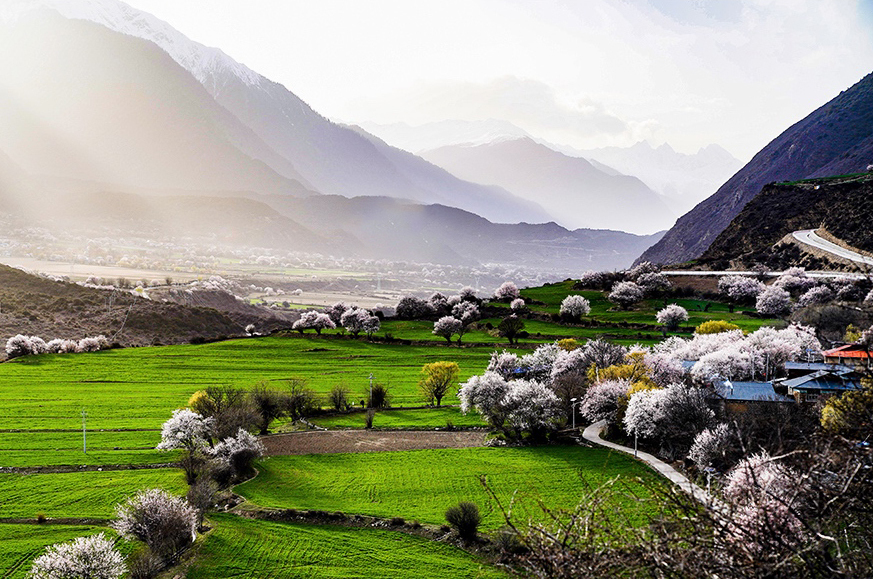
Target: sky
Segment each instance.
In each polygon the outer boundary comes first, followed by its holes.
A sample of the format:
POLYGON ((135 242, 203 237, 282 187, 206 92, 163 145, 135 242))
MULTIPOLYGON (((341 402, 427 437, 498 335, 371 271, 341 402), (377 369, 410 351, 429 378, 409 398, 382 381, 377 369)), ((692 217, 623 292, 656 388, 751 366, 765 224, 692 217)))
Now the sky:
POLYGON ((479 120, 493 118, 509 121, 542 139, 582 149, 604 146, 627 146, 644 139, 656 146, 665 142, 688 154, 711 143, 719 144, 744 161, 793 124, 871 72, 873 65, 873 0, 193 0, 125 0, 129 4, 165 20, 195 41, 218 47, 237 60, 294 92, 320 113, 336 121, 420 124, 450 119, 479 120))

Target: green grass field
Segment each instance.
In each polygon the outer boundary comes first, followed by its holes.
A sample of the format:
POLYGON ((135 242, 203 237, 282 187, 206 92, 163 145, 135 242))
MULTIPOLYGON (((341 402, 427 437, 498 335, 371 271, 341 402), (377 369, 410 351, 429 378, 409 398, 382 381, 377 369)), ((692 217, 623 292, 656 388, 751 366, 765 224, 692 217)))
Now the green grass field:
MULTIPOLYGON (((518 503, 514 514, 522 520, 542 515, 536 500, 542 500, 551 507, 573 509, 590 487, 597 487, 616 477, 642 496, 649 495, 637 481, 637 477, 649 484, 657 484, 661 481, 654 472, 625 455, 598 448, 572 447, 537 447, 533 448, 487 448, 274 457, 260 463, 258 477, 237 487, 236 492, 260 507, 314 509, 390 517, 398 516, 433 524, 443 524, 445 509, 463 500, 476 502, 483 516, 483 528, 493 529, 503 525, 502 516, 481 486, 480 476, 484 475, 491 488, 507 503, 516 491, 518 503)), ((632 519, 642 521, 651 508, 649 504, 628 499, 616 505, 632 519)))
POLYGON ((278 577, 287 578, 350 578, 418 579, 423 577, 486 578, 507 577, 502 572, 479 561, 471 555, 450 545, 392 531, 371 529, 295 524, 251 520, 228 514, 211 517, 216 526, 201 548, 196 561, 186 574, 189 579, 225 577, 244 578, 278 577))
POLYGON ((33 559, 42 554, 46 546, 71 540, 78 537, 92 535, 102 531, 106 532, 107 536, 114 536, 113 532, 98 527, 82 525, 70 525, 0 524, 0 577, 12 579, 24 579, 28 575, 33 559))
MULTIPOLYGON (((382 344, 344 338, 302 338, 292 336, 237 340, 210 344, 113 350, 92 354, 27 356, 0 365, 0 466, 161 463, 176 460, 177 454, 156 452, 154 448, 160 440, 159 428, 175 408, 184 407, 192 393, 211 385, 230 385, 245 388, 264 378, 278 385, 291 378, 303 378, 311 388, 324 395, 337 383, 350 387, 352 400, 364 399, 370 373, 390 388, 393 406, 422 404, 417 385, 422 364, 443 360, 457 361, 461 369, 461 381, 485 369, 493 348, 453 348, 382 344), (89 455, 81 453, 81 410, 87 411, 89 455)), ((452 393, 445 402, 457 401, 452 393)))
MULTIPOLYGON (((376 412, 373 423, 374 428, 409 429, 429 429, 446 427, 448 422, 457 427, 483 427, 487 425, 475 411, 465 415, 456 407, 443 407, 436 408, 407 410, 389 410, 376 412)), ((366 411, 357 411, 347 414, 341 414, 312 419, 311 423, 328 428, 365 428, 366 411)))
POLYGON ((145 469, 143 470, 95 471, 49 474, 0 474, 0 518, 35 518, 41 513, 50 518, 101 518, 106 519, 114 517, 116 505, 141 490, 158 487, 178 495, 184 495, 187 489, 181 469, 145 469))

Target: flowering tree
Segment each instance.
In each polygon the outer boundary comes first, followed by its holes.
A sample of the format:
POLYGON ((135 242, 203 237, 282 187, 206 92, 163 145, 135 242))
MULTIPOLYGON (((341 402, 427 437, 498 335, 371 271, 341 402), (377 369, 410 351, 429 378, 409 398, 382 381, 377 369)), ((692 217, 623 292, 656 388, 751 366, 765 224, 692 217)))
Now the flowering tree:
POLYGON ((627 309, 643 299, 643 291, 636 283, 627 281, 625 282, 619 282, 614 285, 607 299, 611 302, 616 304, 622 309, 627 309))
POLYGON ((517 314, 521 313, 526 309, 526 305, 525 301, 521 298, 517 298, 512 300, 510 304, 510 308, 513 313, 517 314))
POLYGON ((168 561, 174 561, 183 549, 196 538, 197 511, 183 499, 172 495, 161 489, 149 489, 140 492, 123 503, 116 506, 116 519, 111 526, 126 539, 136 539, 142 541, 157 555, 168 561))
POLYGON ((365 310, 367 314, 362 320, 362 330, 369 339, 381 328, 381 321, 378 316, 376 316, 365 310))
POLYGON ((597 272, 592 270, 588 270, 581 275, 577 284, 581 287, 593 289, 599 289, 603 284, 605 276, 601 272, 597 272))
POLYGON ((367 310, 354 307, 345 312, 341 318, 341 325, 351 334, 356 337, 359 333, 363 331, 369 336, 378 331, 380 324, 378 317, 374 316, 367 310))
POLYGON ((665 275, 659 272, 649 272, 641 275, 637 278, 636 282, 646 295, 650 295, 669 290, 672 286, 672 285, 665 275))
POLYGON ((326 312, 334 323, 336 327, 341 324, 341 320, 342 314, 350 308, 346 303, 342 302, 337 302, 327 309, 326 312))
POLYGON ((8 357, 11 358, 28 355, 32 353, 32 347, 31 338, 21 334, 8 338, 6 345, 6 352, 8 357))
POLYGON ((659 266, 648 261, 644 261, 636 265, 632 268, 626 271, 625 278, 634 281, 638 280, 641 275, 652 273, 659 273, 661 270, 659 266))
POLYGON ((835 296, 833 291, 826 286, 815 286, 803 293, 798 300, 798 307, 806 307, 814 305, 827 303, 833 300, 835 296))
POLYGON ((240 427, 235 436, 226 438, 209 451, 209 455, 213 458, 232 468, 235 474, 242 475, 251 472, 253 462, 264 455, 265 448, 258 438, 240 427))
POLYGON ((728 275, 720 278, 718 282, 718 287, 719 291, 733 300, 742 303, 752 303, 757 297, 766 287, 762 282, 750 277, 735 275, 728 275))
POLYGON ((630 434, 657 440, 670 448, 681 447, 683 456, 698 433, 708 427, 714 418, 714 414, 707 404, 704 390, 683 384, 671 384, 667 388, 641 391, 633 394, 630 398, 624 418, 625 429, 630 434))
POLYGON ((482 376, 474 376, 462 385, 458 395, 461 401, 461 409, 465 413, 474 407, 492 427, 498 428, 508 435, 519 436, 524 432, 539 434, 544 430, 554 427, 556 418, 560 415, 560 404, 554 393, 541 383, 521 379, 508 382, 495 372, 487 372, 482 376))
POLYGON ((445 316, 434 322, 434 328, 432 333, 445 338, 447 342, 451 343, 451 337, 455 334, 460 334, 463 330, 463 322, 452 316, 445 316))
POLYGON ((777 279, 773 285, 782 288, 791 293, 795 294, 804 292, 810 289, 816 285, 816 281, 808 276, 804 268, 795 267, 785 270, 777 279))
POLYGON ((590 303, 587 299, 580 295, 569 295, 563 299, 560 306, 560 315, 572 319, 577 320, 583 315, 587 315, 591 311, 590 303))
POLYGON ((495 299, 509 301, 519 298, 519 290, 515 283, 507 281, 495 290, 495 299))
POLYGON ((214 425, 214 417, 206 418, 188 409, 178 409, 173 411, 172 416, 162 425, 161 442, 156 448, 160 450, 184 449, 192 451, 205 445, 209 439, 214 425))
POLYGON ((113 543, 102 532, 89 537, 79 537, 70 542, 53 545, 46 548, 45 552, 34 560, 29 575, 32 579, 119 579, 127 570, 123 557, 116 549, 113 543))
POLYGON ((459 390, 458 396, 461 402, 461 411, 466 414, 473 408, 493 427, 503 428, 508 412, 503 402, 510 389, 509 384, 504 378, 495 372, 487 371, 482 375, 477 375, 472 377, 463 384, 459 390))
POLYGON ((627 395, 631 385, 628 380, 605 380, 589 387, 580 404, 580 413, 591 422, 605 420, 610 424, 615 424, 618 417, 621 399, 627 395))
POLYGON ((781 316, 790 312, 791 306, 790 294, 784 288, 773 285, 767 288, 759 295, 756 301, 756 308, 758 312, 764 315, 781 316))
POLYGON ((726 423, 721 423, 713 427, 704 429, 696 436, 687 457, 694 462, 698 469, 702 470, 708 467, 712 467, 720 470, 730 463, 730 458, 738 452, 739 442, 726 423))
POLYGON ((430 297, 428 301, 434 313, 441 316, 447 315, 451 311, 451 307, 448 302, 448 297, 440 292, 435 292, 430 297))
POLYGON ((467 325, 479 319, 480 315, 479 308, 473 303, 469 301, 463 301, 452 308, 452 315, 459 320, 465 325, 467 325))
POLYGON ((669 331, 675 331, 681 323, 688 321, 689 317, 686 309, 676 304, 671 304, 659 311, 656 315, 657 321, 665 327, 669 331))
POLYGON ((466 301, 476 303, 479 301, 475 293, 474 287, 466 286, 460 290, 459 295, 461 301, 466 301))

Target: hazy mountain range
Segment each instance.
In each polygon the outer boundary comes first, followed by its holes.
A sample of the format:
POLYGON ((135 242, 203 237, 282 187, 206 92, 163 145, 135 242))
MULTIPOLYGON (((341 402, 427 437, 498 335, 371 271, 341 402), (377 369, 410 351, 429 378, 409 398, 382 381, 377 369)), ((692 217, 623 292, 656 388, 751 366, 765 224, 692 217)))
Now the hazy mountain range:
POLYGON ((418 154, 453 145, 474 146, 527 138, 565 155, 585 158, 596 168, 609 175, 625 175, 637 177, 653 190, 662 195, 662 200, 676 215, 680 215, 713 193, 742 166, 742 162, 718 145, 710 145, 693 154, 686 154, 675 151, 668 143, 655 147, 644 141, 629 147, 609 147, 584 150, 542 140, 513 124, 502 120, 491 119, 478 121, 449 120, 413 126, 403 123, 385 124, 361 123, 362 128, 399 148, 418 154))
POLYGON ((865 171, 873 158, 873 73, 848 89, 789 128, 771 142, 714 194, 678 220, 676 224, 660 242, 645 252, 640 259, 663 263, 677 263, 700 257, 752 198, 768 183, 838 175, 865 171))
POLYGON ((195 237, 211 241, 372 258, 393 258, 444 263, 506 262, 535 267, 567 269, 623 267, 659 237, 608 231, 571 230, 556 225, 537 201, 517 196, 495 185, 467 182, 412 154, 393 147, 358 128, 338 125, 320 116, 288 90, 239 64, 219 51, 194 43, 161 21, 114 0, 8 0, 0 5, 0 196, 7 200, 0 212, 54 230, 95 227, 151 236, 195 237))
POLYGON ((424 158, 467 180, 503 187, 528 200, 536 200, 549 212, 560 217, 559 221, 569 227, 603 227, 641 233, 651 233, 671 226, 675 218, 660 196, 635 177, 606 173, 583 158, 564 155, 528 138, 495 141, 478 145, 454 145, 420 153, 424 158))

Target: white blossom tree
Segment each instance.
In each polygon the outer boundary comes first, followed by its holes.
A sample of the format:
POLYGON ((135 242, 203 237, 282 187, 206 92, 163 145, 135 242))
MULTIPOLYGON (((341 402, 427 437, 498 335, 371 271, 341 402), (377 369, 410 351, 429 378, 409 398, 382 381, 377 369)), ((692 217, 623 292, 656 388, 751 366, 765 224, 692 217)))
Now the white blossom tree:
POLYGON ((646 295, 651 295, 668 290, 673 286, 665 275, 659 272, 649 272, 640 275, 636 281, 637 284, 646 295))
POLYGON ((560 307, 560 315, 565 316, 572 319, 577 320, 583 315, 587 315, 591 311, 590 303, 586 298, 580 295, 567 295, 562 301, 560 307))
POLYGON ((503 428, 508 412, 503 402, 510 389, 509 383, 501 376, 495 372, 487 371, 482 375, 475 375, 461 385, 458 393, 462 412, 466 414, 473 408, 494 428, 503 428))
POLYGON ((437 320, 434 324, 433 334, 444 338, 450 343, 453 335, 462 332, 463 328, 463 322, 452 316, 445 316, 437 320))
POLYGON ((810 289, 816 285, 816 281, 808 276, 804 268, 794 267, 786 270, 777 278, 773 285, 782 288, 790 293, 802 293, 810 289))
POLYGON ((679 327, 681 323, 687 322, 689 318, 688 313, 686 309, 676 304, 671 304, 657 312, 656 317, 658 323, 664 326, 669 331, 674 331, 679 327))
POLYGON ((604 419, 611 424, 615 424, 618 416, 621 399, 627 396, 631 383, 626 380, 604 380, 589 387, 580 404, 580 414, 593 423, 604 419))
POLYGON ((196 530, 198 518, 196 509, 183 499, 172 495, 162 489, 155 488, 142 491, 116 506, 116 518, 111 525, 125 539, 134 539, 142 541, 157 555, 167 561, 174 561, 185 547, 193 542, 196 537, 196 530))
POLYGON ((526 308, 526 304, 523 298, 517 298, 512 300, 510 304, 510 308, 513 313, 518 314, 523 312, 526 308))
POLYGON ((233 468, 236 473, 241 475, 251 471, 252 463, 263 455, 266 449, 257 437, 240 427, 235 436, 226 438, 209 450, 208 455, 233 468))
POLYGON ((698 469, 702 470, 708 467, 722 468, 725 463, 727 456, 736 450, 739 442, 726 423, 720 423, 714 427, 706 428, 696 436, 687 457, 694 462, 698 469))
POLYGON ((616 283, 613 287, 607 299, 611 302, 616 304, 622 309, 627 309, 642 300, 644 295, 642 289, 635 282, 626 281, 616 283))
POLYGON ((789 292, 782 288, 774 285, 766 288, 757 298, 756 303, 756 308, 758 312, 764 315, 779 316, 785 315, 791 311, 791 302, 789 292))
POLYGON ((206 418, 188 409, 178 409, 173 411, 171 418, 164 422, 161 433, 162 439, 156 449, 163 450, 182 449, 193 451, 206 445, 210 437, 214 424, 214 417, 206 418))
POLYGON ((474 303, 467 301, 463 301, 452 308, 452 315, 461 321, 465 326, 479 319, 480 315, 479 308, 474 303))
POLYGON ((20 334, 9 338, 6 344, 6 353, 9 358, 19 357, 31 354, 32 350, 31 337, 20 334))
POLYGON ((346 311, 341 318, 341 325, 350 333, 356 337, 360 332, 364 332, 369 336, 379 330, 380 324, 379 318, 371 314, 368 310, 357 308, 353 308, 346 311))
POLYGON ((835 297, 834 292, 826 286, 816 286, 808 290, 800 296, 797 303, 799 307, 805 307, 831 302, 835 297))
POLYGON ((123 558, 110 539, 109 541, 102 532, 92 536, 76 538, 72 541, 53 545, 46 548, 45 552, 33 561, 28 577, 32 579, 118 579, 128 571, 123 558))
POLYGON ((737 275, 728 275, 720 278, 718 282, 718 288, 720 292, 735 301, 750 303, 767 287, 761 282, 755 278, 737 275))

